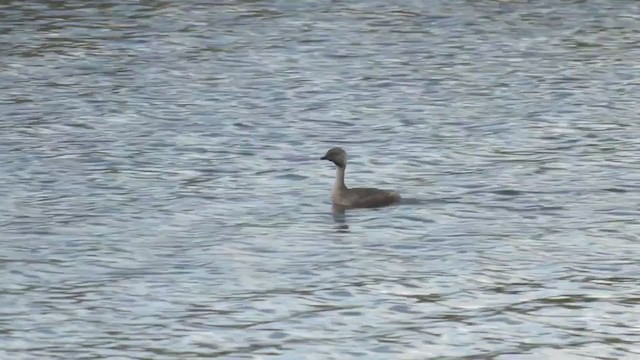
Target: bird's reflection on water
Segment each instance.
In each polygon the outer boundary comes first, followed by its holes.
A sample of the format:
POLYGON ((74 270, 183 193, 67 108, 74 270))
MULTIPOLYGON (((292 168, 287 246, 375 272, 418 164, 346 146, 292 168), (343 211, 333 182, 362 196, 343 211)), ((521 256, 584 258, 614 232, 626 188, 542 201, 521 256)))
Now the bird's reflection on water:
POLYGON ((347 220, 346 207, 336 204, 332 204, 332 215, 333 219, 336 224, 335 228, 337 232, 342 233, 346 233, 350 232, 349 229, 349 225, 347 224, 347 220))

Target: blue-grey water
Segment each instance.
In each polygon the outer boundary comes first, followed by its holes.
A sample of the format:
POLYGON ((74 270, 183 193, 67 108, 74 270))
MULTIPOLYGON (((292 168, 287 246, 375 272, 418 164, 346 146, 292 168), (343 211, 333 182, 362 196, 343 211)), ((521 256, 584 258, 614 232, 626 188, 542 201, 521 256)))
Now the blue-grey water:
POLYGON ((564 1, 373 0, 345 1, 8 1, 0 1, 0 359, 639 359, 640 352, 640 2, 602 0, 564 1), (330 194, 335 168, 319 158, 332 146, 343 146, 350 154, 347 185, 395 189, 410 201, 397 207, 332 213, 330 194))

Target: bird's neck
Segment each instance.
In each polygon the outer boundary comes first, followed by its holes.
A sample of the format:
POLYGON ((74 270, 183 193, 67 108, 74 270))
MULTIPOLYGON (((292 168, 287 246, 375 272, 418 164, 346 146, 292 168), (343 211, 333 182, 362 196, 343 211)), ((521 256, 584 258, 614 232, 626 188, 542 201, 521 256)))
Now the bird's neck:
POLYGON ((347 189, 346 187, 344 177, 345 179, 345 173, 346 167, 338 167, 340 166, 336 167, 336 177, 333 189, 333 194, 338 193, 347 189))

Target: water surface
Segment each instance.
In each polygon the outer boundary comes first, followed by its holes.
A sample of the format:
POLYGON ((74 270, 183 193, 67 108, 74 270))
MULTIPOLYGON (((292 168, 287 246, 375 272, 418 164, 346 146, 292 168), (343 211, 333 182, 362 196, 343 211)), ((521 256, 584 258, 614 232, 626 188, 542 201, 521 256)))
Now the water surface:
POLYGON ((0 1, 0 270, 0 357, 14 359, 198 359, 634 359, 640 357, 640 265, 640 128, 639 124, 640 4, 634 1, 243 1, 205 2, 191 1, 110 1, 92 2, 0 1), (350 152, 347 184, 395 189, 414 202, 400 206, 332 215, 329 195, 334 169, 318 158, 336 144, 350 152))

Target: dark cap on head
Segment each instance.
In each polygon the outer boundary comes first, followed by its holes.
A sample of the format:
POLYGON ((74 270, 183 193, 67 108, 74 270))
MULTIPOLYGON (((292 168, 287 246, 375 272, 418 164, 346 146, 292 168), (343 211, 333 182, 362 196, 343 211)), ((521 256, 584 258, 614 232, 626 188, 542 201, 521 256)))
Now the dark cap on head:
POLYGON ((347 161, 347 156, 346 151, 339 147, 334 147, 327 151, 327 152, 322 158, 321 156, 321 160, 328 160, 332 162, 337 166, 342 167, 346 167, 347 161))

